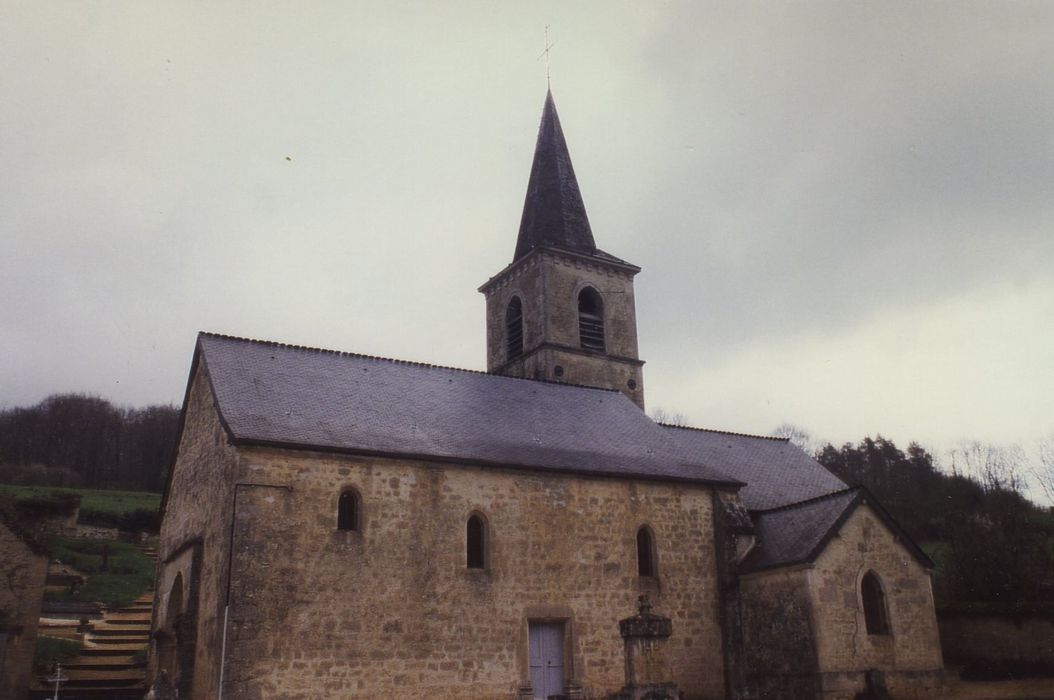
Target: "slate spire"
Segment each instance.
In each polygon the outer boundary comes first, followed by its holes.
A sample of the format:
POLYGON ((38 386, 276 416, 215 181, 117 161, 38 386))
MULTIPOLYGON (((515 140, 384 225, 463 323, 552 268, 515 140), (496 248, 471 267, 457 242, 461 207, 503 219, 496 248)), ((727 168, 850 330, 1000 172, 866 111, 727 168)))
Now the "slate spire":
POLYGON ((519 231, 514 260, 518 260, 536 247, 553 246, 592 255, 597 251, 551 92, 547 91, 519 231))

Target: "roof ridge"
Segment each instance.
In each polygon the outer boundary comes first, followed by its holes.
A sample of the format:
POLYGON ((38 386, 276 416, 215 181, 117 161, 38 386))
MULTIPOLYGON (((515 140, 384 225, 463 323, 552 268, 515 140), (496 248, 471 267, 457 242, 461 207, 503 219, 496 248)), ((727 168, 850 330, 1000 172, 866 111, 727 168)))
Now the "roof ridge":
POLYGON ((769 436, 733 431, 707 428, 703 428, 692 426, 671 424, 657 421, 657 424, 666 428, 670 428, 728 435, 741 437, 745 437, 766 440, 789 442, 789 438, 777 436, 769 436))
POLYGON ((610 393, 621 394, 620 390, 545 379, 525 377, 517 377, 492 373, 485 371, 374 355, 280 342, 207 331, 199 331, 199 336, 236 341, 281 348, 379 361, 402 365, 458 372, 483 376, 538 383, 581 389, 586 389, 610 393))
POLYGON ((836 491, 795 502, 767 509, 758 510, 752 511, 759 514, 767 514, 813 504, 815 502, 854 492, 858 495, 864 491, 861 486, 855 486, 836 491))

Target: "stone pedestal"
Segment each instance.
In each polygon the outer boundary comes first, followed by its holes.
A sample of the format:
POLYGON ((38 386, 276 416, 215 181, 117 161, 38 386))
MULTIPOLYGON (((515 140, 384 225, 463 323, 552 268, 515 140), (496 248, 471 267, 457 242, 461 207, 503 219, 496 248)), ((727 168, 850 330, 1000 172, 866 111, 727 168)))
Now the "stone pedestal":
POLYGON ((626 685, 616 697, 619 700, 676 700, 681 697, 677 685, 668 681, 666 658, 666 642, 673 632, 671 619, 652 613, 647 595, 639 597, 639 610, 637 615, 619 621, 620 633, 624 640, 626 685))

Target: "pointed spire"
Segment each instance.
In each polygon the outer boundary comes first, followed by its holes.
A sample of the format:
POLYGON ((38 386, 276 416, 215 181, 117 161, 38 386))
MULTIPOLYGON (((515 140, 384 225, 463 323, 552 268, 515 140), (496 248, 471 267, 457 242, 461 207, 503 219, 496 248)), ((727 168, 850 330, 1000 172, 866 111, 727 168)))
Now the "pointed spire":
POLYGON ((593 255, 596 247, 551 92, 547 91, 518 237, 514 260, 518 260, 536 247, 553 246, 593 255))

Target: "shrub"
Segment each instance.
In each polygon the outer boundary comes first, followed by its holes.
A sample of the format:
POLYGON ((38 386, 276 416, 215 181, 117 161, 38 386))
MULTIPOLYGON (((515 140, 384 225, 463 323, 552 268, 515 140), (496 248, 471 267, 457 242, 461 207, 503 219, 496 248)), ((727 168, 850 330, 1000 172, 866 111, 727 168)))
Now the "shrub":
POLYGON ((38 636, 35 644, 33 663, 35 669, 40 672, 48 671, 58 662, 64 662, 79 655, 82 645, 80 641, 46 636, 38 636))

